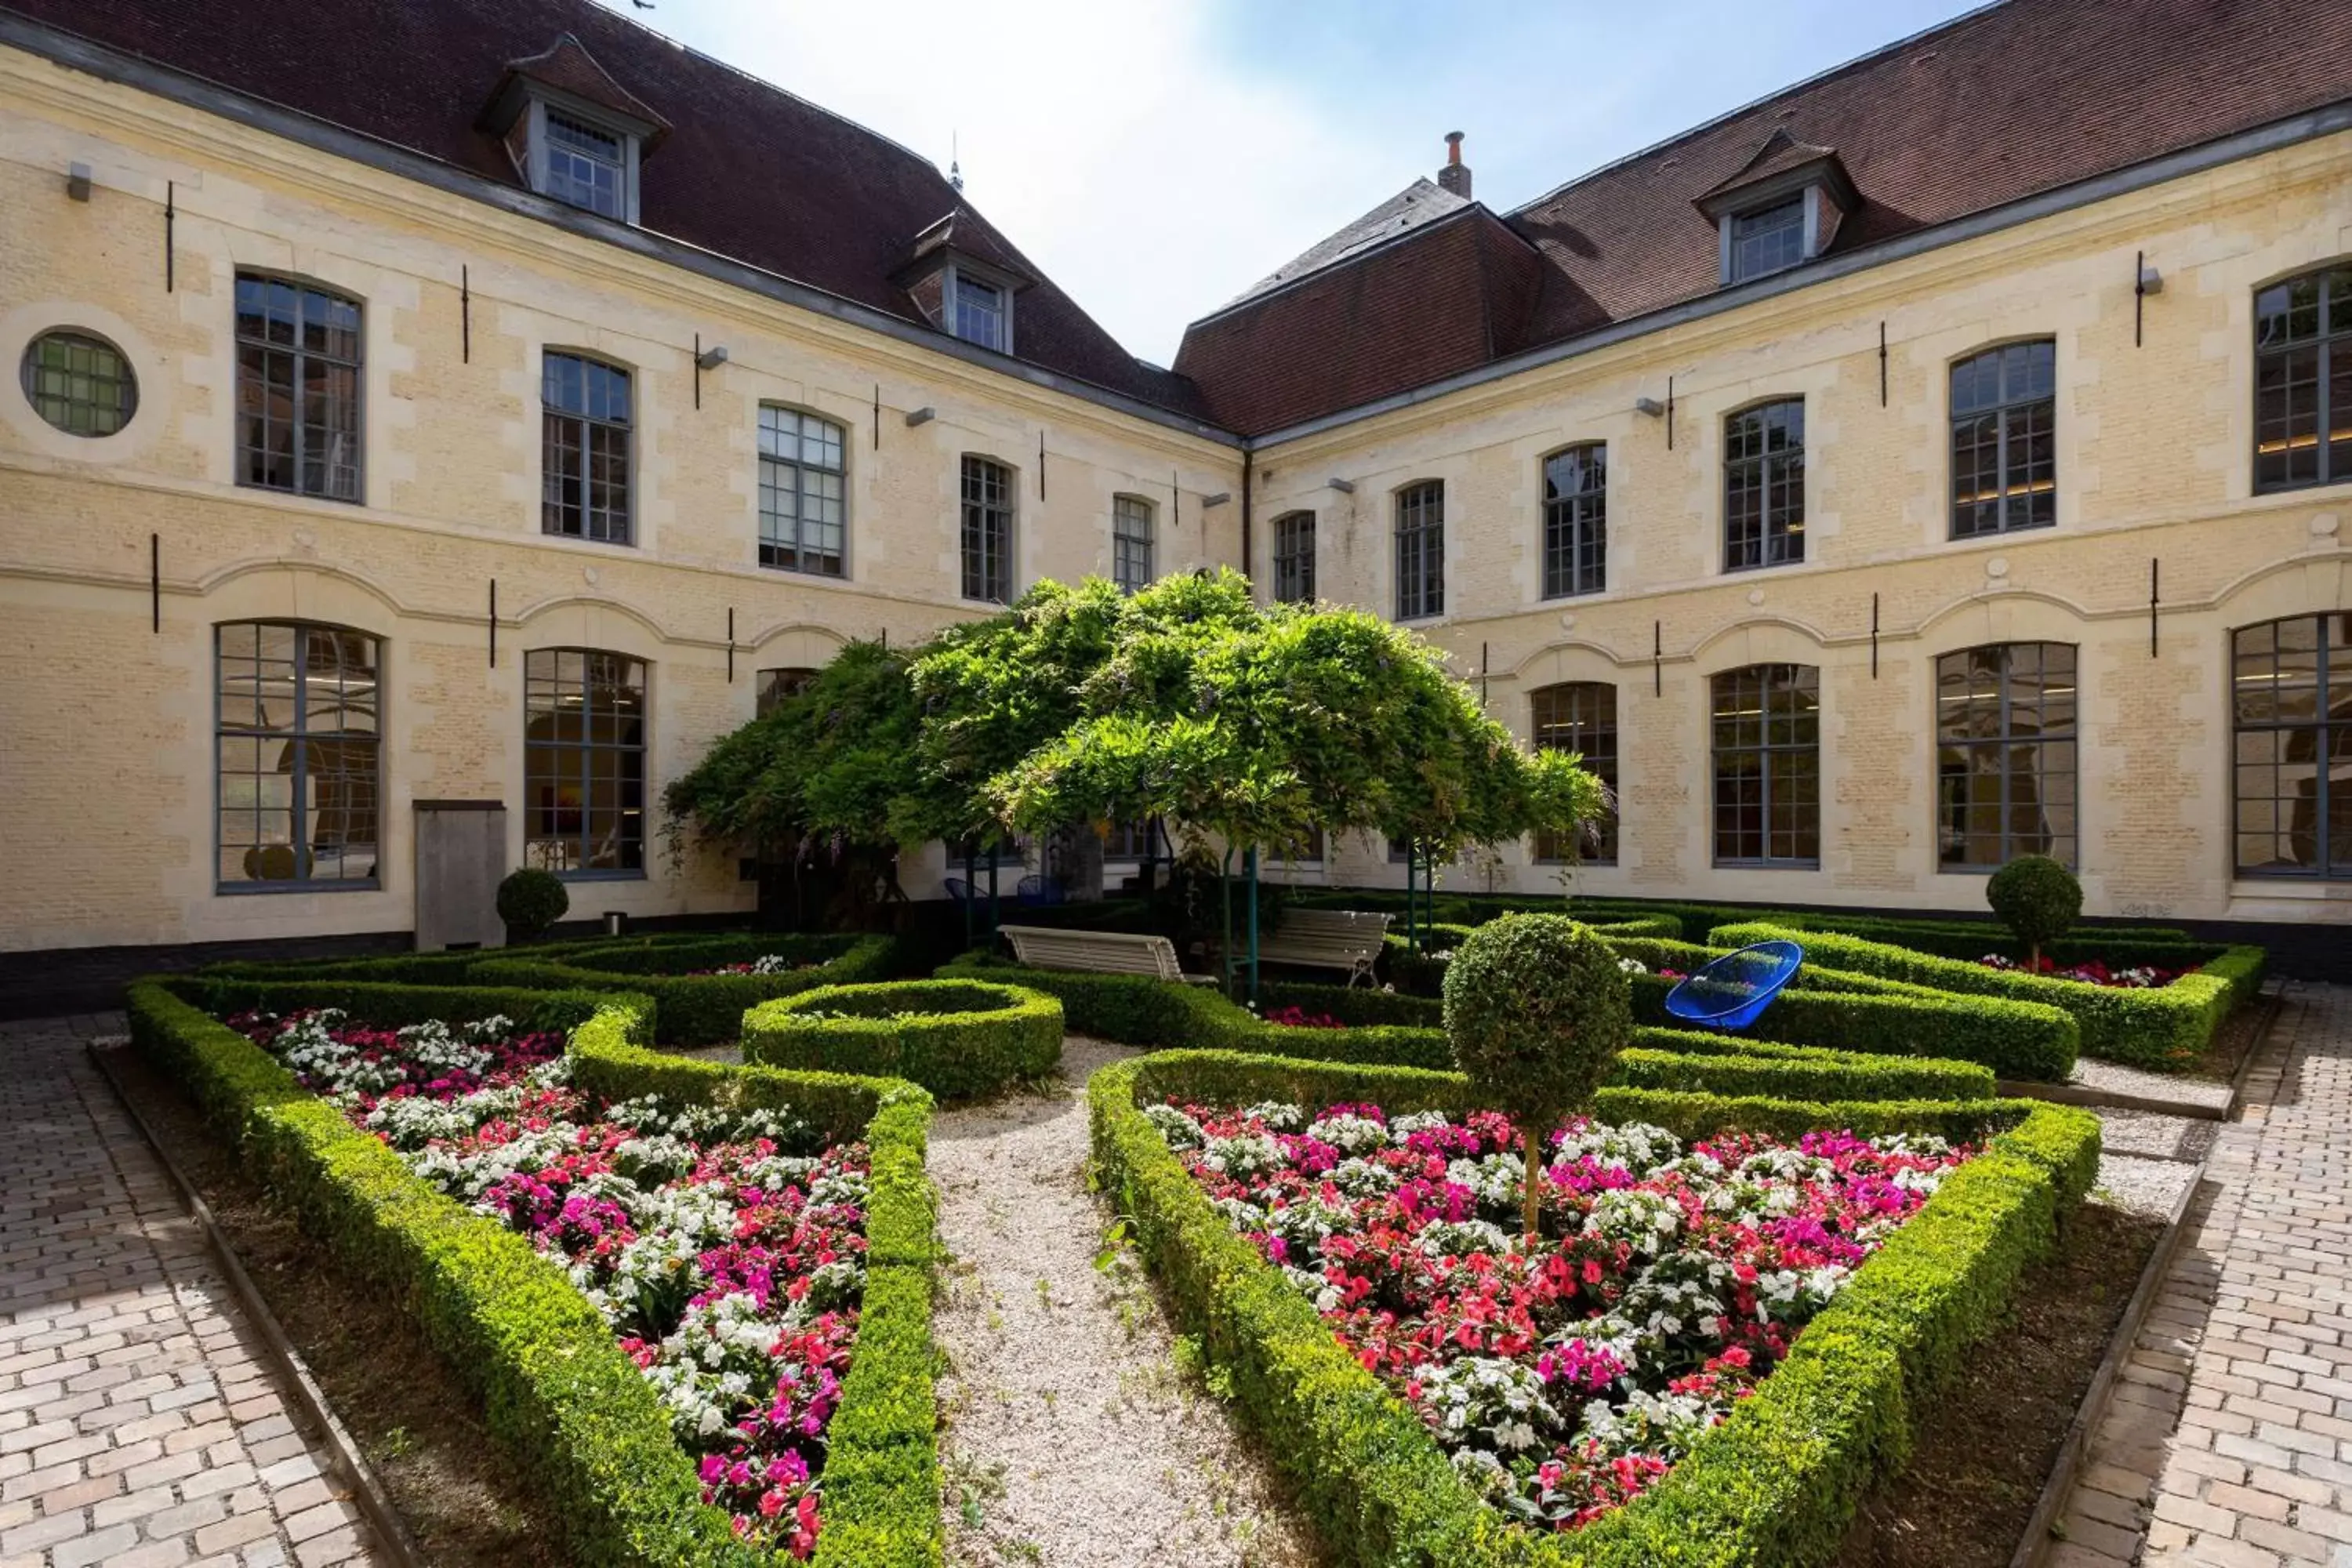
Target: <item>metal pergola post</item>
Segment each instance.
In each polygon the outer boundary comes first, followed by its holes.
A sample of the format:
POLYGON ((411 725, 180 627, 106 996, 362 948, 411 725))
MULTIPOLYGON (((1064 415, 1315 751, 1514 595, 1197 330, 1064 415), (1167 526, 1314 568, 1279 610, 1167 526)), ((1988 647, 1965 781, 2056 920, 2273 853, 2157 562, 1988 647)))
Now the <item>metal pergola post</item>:
POLYGON ((1259 852, 1254 845, 1244 853, 1249 902, 1247 911, 1249 1002, 1255 1008, 1259 998, 1259 852))

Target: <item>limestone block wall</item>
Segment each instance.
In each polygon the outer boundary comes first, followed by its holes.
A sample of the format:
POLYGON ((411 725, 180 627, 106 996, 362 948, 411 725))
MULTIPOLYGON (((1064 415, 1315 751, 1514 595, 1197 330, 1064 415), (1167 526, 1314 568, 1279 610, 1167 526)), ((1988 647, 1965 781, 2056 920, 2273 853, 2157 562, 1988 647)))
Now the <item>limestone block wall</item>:
MULTIPOLYGON (((1160 573, 1239 559, 1238 507, 1202 504, 1240 488, 1236 446, 796 309, 0 49, 0 355, 59 325, 98 332, 122 349, 139 375, 139 411, 118 436, 79 439, 45 425, 9 379, 0 389, 0 757, 8 793, 0 949, 404 931, 412 923, 410 802, 431 797, 507 800, 510 864, 524 863, 524 654, 543 647, 606 648, 646 661, 648 798, 753 712, 760 669, 821 665, 851 638, 919 639, 989 607, 962 600, 957 568, 961 458, 972 452, 1003 462, 1016 477, 1015 585, 1110 572, 1113 496, 1134 493, 1153 504, 1160 573), (216 886, 214 626, 247 618, 320 621, 382 638, 383 791, 378 887, 351 891, 223 890, 216 886), (236 469, 234 289, 241 268, 313 282, 362 303, 362 494, 359 505, 240 488, 236 469), (542 533, 541 363, 547 349, 581 351, 627 367, 633 379, 634 542, 622 547, 542 533), (837 580, 759 566, 757 425, 763 403, 819 414, 845 428, 848 570, 837 580), (72 162, 93 167, 92 200, 68 200, 61 176, 72 162), (728 363, 697 375, 696 342, 729 347, 728 363)), ((674 861, 651 832, 644 878, 575 886, 574 911, 664 915, 750 908, 734 857, 684 846, 674 861)))
MULTIPOLYGON (((1315 511, 1322 595, 1393 613, 1393 494, 1429 478, 1447 485, 1446 615, 1422 625, 1520 734, 1531 734, 1529 692, 1558 680, 1607 680, 1617 687, 1622 849, 1616 864, 1560 870, 1511 849, 1496 873, 1456 868, 1449 884, 1642 894, 1981 910, 1982 876, 1937 869, 1934 679, 1937 656, 1990 642, 2048 640, 2075 645, 2080 667, 2079 859, 2095 914, 2352 921, 2352 885, 2233 874, 2230 632, 2263 620, 2352 608, 2352 488, 2256 495, 2252 486, 2253 295, 2260 287, 2352 253, 2352 136, 2338 135, 1924 254, 1319 433, 1271 442, 1256 454, 1258 515, 1315 511), (1822 843, 1818 870, 1716 867, 1713 858, 1708 677, 1766 659, 1820 668, 1822 843), (2046 336, 2056 348, 2056 524, 1980 540, 1950 538, 1948 367, 1990 345, 2046 336), (1723 567, 1724 416, 1762 399, 1798 396, 1807 406, 1804 563, 1735 573, 1723 567), (1584 597, 1542 599, 1542 458, 1571 442, 1608 444, 1608 590, 1584 597), (2161 293, 2136 300, 2133 264, 2141 252, 2165 278, 2161 293), (2150 652, 2151 562, 2156 565, 2158 642, 2150 652), (1636 412, 1639 398, 1672 403, 1671 417, 1636 412)), ((1315 875, 1337 881, 1402 881, 1377 843, 1336 846, 1315 875)), ((1270 583, 1272 540, 1260 539, 1255 570, 1270 583)))

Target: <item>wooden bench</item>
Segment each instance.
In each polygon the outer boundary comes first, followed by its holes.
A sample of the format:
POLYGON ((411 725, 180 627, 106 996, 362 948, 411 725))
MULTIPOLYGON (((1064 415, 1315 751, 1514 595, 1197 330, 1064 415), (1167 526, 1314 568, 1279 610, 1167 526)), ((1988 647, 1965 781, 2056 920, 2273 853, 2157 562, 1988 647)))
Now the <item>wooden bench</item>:
POLYGON ((1392 917, 1389 914, 1332 910, 1286 910, 1275 931, 1261 941, 1258 952, 1259 961, 1298 966, 1346 970, 1349 985, 1371 979, 1392 917))
POLYGON ((1102 973, 1145 975, 1165 981, 1205 985, 1217 984, 1213 976, 1188 974, 1181 971, 1172 942, 1165 936, 1005 925, 997 928, 1012 945, 1018 963, 1030 967, 1102 973))

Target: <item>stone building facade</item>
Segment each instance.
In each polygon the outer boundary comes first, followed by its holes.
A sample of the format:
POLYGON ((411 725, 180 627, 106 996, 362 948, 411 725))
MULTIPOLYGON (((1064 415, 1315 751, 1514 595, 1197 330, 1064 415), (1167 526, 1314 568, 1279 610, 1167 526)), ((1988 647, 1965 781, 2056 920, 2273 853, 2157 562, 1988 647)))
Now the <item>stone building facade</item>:
MULTIPOLYGON (((785 679, 856 638, 919 639, 1046 576, 1152 573, 1243 565, 1268 595, 1311 591, 1422 626, 1517 731, 1607 757, 1620 817, 1571 872, 1525 846, 1448 874, 1453 885, 1880 907, 1981 908, 1981 870, 2026 847, 2071 858, 2096 913, 2207 920, 2352 921, 2352 22, 2315 0, 2265 0, 2347 46, 2305 50, 2304 76, 2206 56, 2205 121, 2132 128, 2070 166, 2054 121, 1971 189, 1929 180, 1886 149, 1918 140, 1882 78, 2019 49, 1999 27, 2088 26, 2091 0, 2013 0, 1751 107, 1506 216, 1477 204, 1459 162, 1192 329, 1174 374, 1128 359, 920 159, 577 0, 350 5, 354 27, 433 26, 433 82, 278 81, 245 0, 0 0, 0 349, 24 370, 0 395, 0 763, 8 795, 0 951, 405 931, 416 802, 496 799, 509 808, 509 858, 582 878, 574 908, 656 917, 748 910, 754 895, 733 858, 660 844, 657 792, 785 679), (711 94, 774 123, 759 153, 809 221, 749 228, 712 207, 711 94)), ((2064 50, 2038 90, 2088 123, 2168 92, 2128 60, 2131 87, 2070 81, 2064 50)), ((1294 880, 1401 882, 1390 846, 1334 842, 1294 880)), ((926 897, 942 871, 936 846, 904 879, 926 897)))

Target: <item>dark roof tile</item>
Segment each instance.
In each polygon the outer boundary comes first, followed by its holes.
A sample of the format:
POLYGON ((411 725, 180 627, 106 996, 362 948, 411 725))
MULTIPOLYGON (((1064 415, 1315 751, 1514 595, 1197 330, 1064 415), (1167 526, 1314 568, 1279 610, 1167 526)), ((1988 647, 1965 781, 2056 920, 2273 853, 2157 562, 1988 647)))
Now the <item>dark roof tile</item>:
MULTIPOLYGON (((0 8, 511 186, 519 183, 511 158, 480 118, 512 64, 548 55, 551 41, 569 35, 611 87, 671 122, 664 145, 641 168, 642 226, 917 324, 927 320, 893 276, 925 229, 966 203, 931 163, 897 143, 750 75, 676 44, 589 0, 309 0, 294 9, 259 0, 0 0, 0 8)), ((1195 417, 1202 400, 1182 378, 1135 359, 1034 268, 1023 268, 1039 279, 1021 295, 1017 343, 1023 362, 1195 417)), ((558 58, 559 85, 581 92, 581 62, 558 58)))

